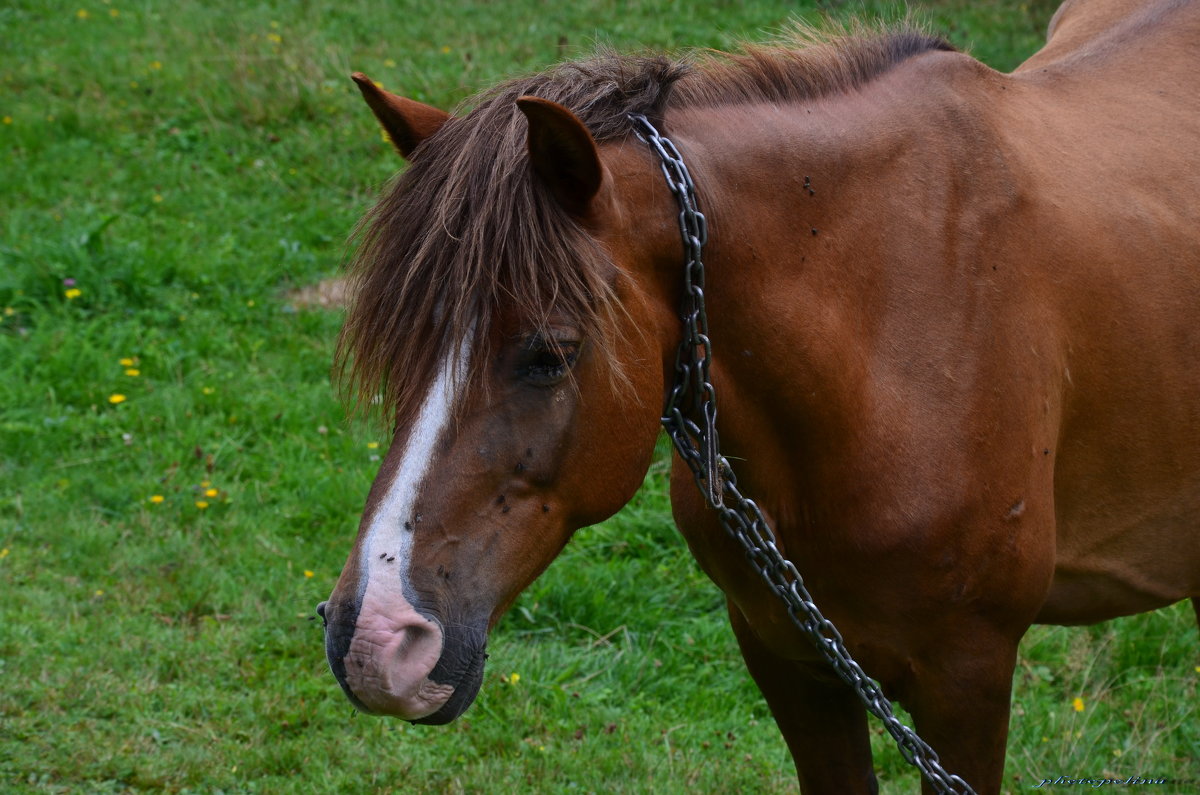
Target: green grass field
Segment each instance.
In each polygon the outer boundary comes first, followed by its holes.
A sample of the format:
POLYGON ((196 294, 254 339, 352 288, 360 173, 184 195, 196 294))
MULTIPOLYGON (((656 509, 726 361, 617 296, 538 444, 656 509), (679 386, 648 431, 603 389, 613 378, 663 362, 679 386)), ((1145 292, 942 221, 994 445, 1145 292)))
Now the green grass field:
MULTIPOLYGON (((104 0, 5 0, 0 12, 0 597, 0 792, 794 792, 790 758, 736 651, 718 592, 699 572, 669 522, 663 454, 635 503, 605 525, 584 530, 498 627, 480 699, 461 721, 439 729, 355 715, 327 670, 314 605, 328 595, 350 548, 363 499, 388 439, 373 425, 348 423, 327 375, 340 315, 296 304, 289 291, 337 274, 352 225, 399 166, 347 76, 360 69, 396 91, 448 108, 500 78, 585 53, 598 42, 629 48, 727 47, 772 35, 797 9, 816 20, 817 10, 786 2, 520 2, 366 3, 104 0)), ((1189 608, 1178 607, 1087 629, 1035 628, 1026 640, 1016 682, 1006 784, 1017 793, 1045 778, 1136 775, 1200 780, 1200 644, 1189 608)), ((924 9, 934 26, 997 68, 1009 69, 1039 46, 1050 6, 946 0, 924 9)), ((885 793, 914 792, 918 779, 877 731, 877 763, 885 793)), ((832 4, 835 15, 897 16, 890 4, 832 4)), ((1200 784, 1148 786, 1151 792, 1194 792, 1200 784)))

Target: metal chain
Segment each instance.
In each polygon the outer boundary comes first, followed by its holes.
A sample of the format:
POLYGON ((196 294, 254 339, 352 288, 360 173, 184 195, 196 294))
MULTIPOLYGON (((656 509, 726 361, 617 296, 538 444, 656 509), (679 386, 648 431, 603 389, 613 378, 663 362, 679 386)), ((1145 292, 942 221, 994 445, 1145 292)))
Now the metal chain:
POLYGON ((790 618, 848 686, 852 687, 868 711, 880 719, 907 762, 917 767, 937 792, 958 795, 974 795, 974 791, 961 777, 945 772, 932 748, 894 716, 890 703, 880 688, 851 657, 837 628, 820 613, 794 564, 783 557, 776 545, 774 535, 757 505, 738 491, 735 475, 726 458, 720 454, 716 426, 716 397, 710 375, 712 352, 705 309, 702 249, 707 240, 707 221, 698 206, 694 183, 676 147, 656 129, 644 115, 630 115, 637 136, 657 153, 665 177, 680 206, 679 223, 685 251, 684 337, 676 357, 676 381, 666 401, 661 421, 681 458, 689 467, 709 506, 718 511, 722 526, 742 547, 753 568, 785 603, 790 618), (697 415, 703 424, 691 420, 697 415))

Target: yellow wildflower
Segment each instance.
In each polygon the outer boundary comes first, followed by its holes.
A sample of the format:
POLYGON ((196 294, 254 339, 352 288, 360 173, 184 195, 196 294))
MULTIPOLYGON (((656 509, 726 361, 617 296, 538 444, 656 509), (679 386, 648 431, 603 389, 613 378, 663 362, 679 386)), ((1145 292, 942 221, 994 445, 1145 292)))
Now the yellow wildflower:
POLYGON ((82 292, 79 288, 70 288, 64 291, 64 296, 69 300, 73 300, 81 296, 82 292))
POLYGON ((14 122, 11 116, 5 115, 3 118, 3 123, 6 125, 10 125, 14 122))
POLYGON ((281 36, 276 33, 272 32, 267 34, 266 38, 270 41, 276 44, 281 44, 282 40, 281 36))
POLYGON ((108 402, 115 405, 126 401, 126 396, 118 393, 114 393, 108 398, 108 402))
POLYGON ((215 388, 210 386, 206 386, 202 388, 202 393, 205 395, 211 395, 215 392, 215 388))
POLYGON ((161 70, 163 66, 162 61, 155 60, 149 63, 149 68, 153 70, 161 70))
POLYGON ((312 578, 315 576, 313 571, 305 569, 303 573, 305 578, 312 578))
POLYGON ((119 359, 119 364, 123 367, 131 367, 135 364, 134 359, 127 357, 119 359))
POLYGON ((367 447, 370 449, 376 449, 379 447, 379 443, 375 441, 372 441, 367 443, 367 447))
POLYGON ((204 491, 204 495, 208 497, 214 497, 218 496, 219 490, 215 488, 208 488, 204 491))
POLYGON ((155 193, 152 198, 153 202, 157 203, 161 203, 163 200, 163 195, 155 193))
POLYGON ((79 9, 76 13, 77 19, 85 20, 89 18, 89 12, 85 9, 79 9))
POLYGON ((520 680, 520 675, 513 671, 507 679, 508 683, 511 685, 516 685, 520 680))
POLYGON ((446 45, 441 48, 442 55, 443 54, 449 54, 451 51, 451 47, 447 45, 446 45))
POLYGON ((1072 705, 1076 712, 1081 712, 1085 710, 1085 706, 1084 701, 1079 697, 1073 698, 1072 705))
POLYGON ((199 500, 194 502, 195 507, 201 510, 207 509, 209 507, 209 503, 207 501, 199 500))
POLYGON ((126 376, 132 377, 136 377, 140 376, 140 370, 133 368, 129 368, 124 371, 126 376))
POLYGON ((119 16, 119 12, 118 9, 110 8, 109 13, 110 17, 115 18, 119 16))
POLYGON ((149 497, 149 502, 153 504, 161 504, 164 500, 163 495, 156 494, 149 497))
POLYGON ((10 553, 9 548, 0 549, 0 559, 7 557, 10 553))

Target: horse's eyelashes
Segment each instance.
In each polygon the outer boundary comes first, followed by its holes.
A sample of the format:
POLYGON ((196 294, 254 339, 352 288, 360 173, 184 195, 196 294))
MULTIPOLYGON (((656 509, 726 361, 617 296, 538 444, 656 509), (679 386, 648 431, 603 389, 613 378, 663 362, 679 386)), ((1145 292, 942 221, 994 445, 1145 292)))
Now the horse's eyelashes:
POLYGON ((538 339, 533 341, 522 353, 518 367, 518 376, 524 380, 537 385, 552 385, 561 381, 575 363, 578 355, 578 344, 573 342, 558 342, 538 339))

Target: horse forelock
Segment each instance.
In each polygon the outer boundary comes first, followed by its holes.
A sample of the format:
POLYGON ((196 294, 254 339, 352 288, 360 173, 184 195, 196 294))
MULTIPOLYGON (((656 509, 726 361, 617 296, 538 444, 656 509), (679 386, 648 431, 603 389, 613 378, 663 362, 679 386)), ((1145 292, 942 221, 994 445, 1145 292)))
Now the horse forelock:
POLYGON ((412 163, 358 225, 359 246, 350 269, 352 303, 339 341, 336 370, 361 407, 378 401, 401 420, 412 415, 447 359, 464 349, 474 350, 465 386, 479 385, 494 321, 503 313, 531 332, 545 331, 551 314, 570 317, 592 346, 605 350, 619 338, 611 265, 600 245, 536 182, 527 157, 527 123, 514 101, 525 94, 552 100, 575 112, 600 144, 630 135, 629 114, 644 114, 661 126, 668 108, 729 105, 741 102, 802 100, 856 87, 908 57, 929 50, 951 48, 944 41, 909 26, 893 31, 838 31, 830 35, 797 25, 780 46, 747 47, 742 54, 711 53, 689 58, 622 56, 607 52, 588 60, 561 64, 545 72, 508 81, 476 97, 413 153, 412 163))
POLYGON ((662 58, 631 59, 606 56, 503 84, 479 97, 473 109, 448 121, 436 135, 415 151, 411 163, 359 225, 359 246, 351 267, 351 304, 339 343, 338 367, 361 406, 379 400, 402 419, 412 413, 446 358, 453 358, 465 339, 474 352, 466 383, 478 384, 495 321, 503 314, 529 332, 546 331, 551 315, 570 317, 591 344, 605 349, 615 333, 612 266, 602 249, 534 178, 527 155, 527 123, 514 101, 522 95, 537 95, 572 108, 601 142, 628 132, 628 112, 657 114, 680 66, 662 58))

